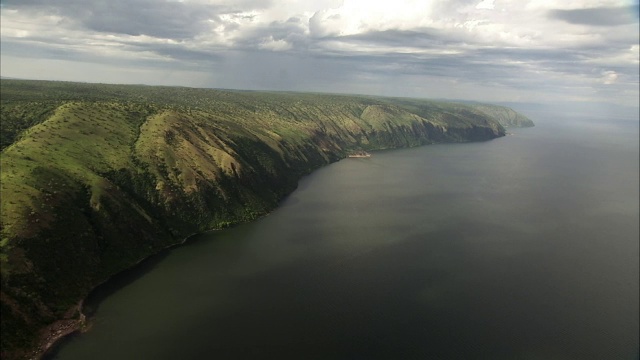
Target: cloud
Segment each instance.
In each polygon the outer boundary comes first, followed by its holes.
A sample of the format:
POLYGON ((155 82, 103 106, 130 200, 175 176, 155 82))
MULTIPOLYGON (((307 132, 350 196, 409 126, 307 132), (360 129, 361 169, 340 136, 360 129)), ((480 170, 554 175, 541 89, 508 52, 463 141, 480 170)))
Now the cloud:
MULTIPOLYGON (((478 100, 503 100, 517 97, 543 100, 561 97, 588 100, 602 97, 609 101, 638 104, 638 30, 637 7, 628 7, 626 0, 573 0, 561 3, 549 0, 396 0, 392 2, 349 0, 287 0, 271 1, 249 0, 111 0, 2 0, 1 25, 2 54, 2 76, 29 74, 29 67, 50 62, 50 77, 72 75, 62 67, 73 63, 85 73, 73 76, 90 82, 98 76, 88 70, 92 65, 117 79, 128 79, 132 82, 149 82, 154 71, 161 80, 166 73, 184 74, 184 85, 201 85, 206 78, 208 87, 353 92, 403 96, 468 97, 478 100), (128 76, 115 75, 119 68, 128 76)), ((32 74, 48 75, 45 67, 31 69, 32 74)), ((175 75, 169 78, 173 85, 181 76, 175 75)))
POLYGON ((602 83, 608 85, 613 84, 617 81, 618 77, 618 74, 614 71, 605 71, 603 72, 602 73, 602 83))
POLYGON ((393 29, 402 30, 426 26, 432 23, 433 8, 442 0, 437 0, 433 2, 413 0, 395 1, 391 6, 388 2, 376 1, 346 0, 338 7, 321 9, 315 12, 309 21, 310 34, 314 37, 319 38, 329 36, 344 36, 357 34, 373 30, 386 30, 393 29))
POLYGON ((300 18, 292 17, 283 21, 273 21, 267 24, 255 24, 251 27, 238 32, 232 39, 233 47, 239 49, 251 50, 260 49, 280 51, 287 50, 301 50, 306 49, 309 43, 308 27, 300 18))
POLYGON ((479 9, 490 9, 488 10, 494 9, 495 5, 494 4, 494 0, 483 0, 474 8, 479 9))
POLYGON ((638 6, 631 6, 627 7, 610 7, 590 8, 567 10, 550 10, 548 15, 552 18, 564 21, 569 23, 578 25, 601 26, 616 26, 634 23, 637 19, 634 14, 637 16, 639 10, 638 6))
POLYGON ((286 41, 282 39, 277 40, 272 37, 271 37, 259 45, 260 50, 261 49, 265 49, 275 51, 283 51, 288 50, 292 48, 292 45, 286 41))

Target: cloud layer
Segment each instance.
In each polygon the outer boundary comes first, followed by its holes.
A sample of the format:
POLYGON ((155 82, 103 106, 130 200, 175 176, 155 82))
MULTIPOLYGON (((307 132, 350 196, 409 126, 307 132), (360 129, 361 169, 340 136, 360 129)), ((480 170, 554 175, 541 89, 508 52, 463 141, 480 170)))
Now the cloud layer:
POLYGON ((461 98, 488 101, 603 101, 638 106, 639 47, 637 2, 618 0, 576 0, 561 2, 546 0, 438 0, 426 1, 398 0, 393 2, 346 0, 307 1, 303 0, 269 1, 181 0, 3 0, 1 14, 2 76, 82 81, 141 83, 229 88, 349 92, 399 96, 461 98))

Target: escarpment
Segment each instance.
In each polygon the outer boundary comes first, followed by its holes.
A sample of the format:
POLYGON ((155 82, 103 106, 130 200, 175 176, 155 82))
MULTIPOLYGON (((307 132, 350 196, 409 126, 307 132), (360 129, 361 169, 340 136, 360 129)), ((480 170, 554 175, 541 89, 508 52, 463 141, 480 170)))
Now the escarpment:
POLYGON ((98 283, 194 233, 253 220, 273 209, 283 197, 294 190, 301 175, 347 156, 351 151, 399 148, 435 143, 489 140, 506 134, 501 122, 473 106, 424 100, 403 101, 386 98, 308 94, 225 91, 200 89, 2 80, 2 125, 10 125, 11 133, 3 134, 1 165, 2 186, 1 241, 2 286, 0 299, 2 308, 2 358, 27 358, 42 351, 43 340, 60 320, 72 320, 80 326, 79 303, 98 283))

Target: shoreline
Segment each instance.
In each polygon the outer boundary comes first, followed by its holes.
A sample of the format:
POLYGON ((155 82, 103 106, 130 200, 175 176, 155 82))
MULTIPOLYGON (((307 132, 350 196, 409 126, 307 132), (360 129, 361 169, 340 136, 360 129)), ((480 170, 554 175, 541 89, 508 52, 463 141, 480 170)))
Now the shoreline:
POLYGON ((222 230, 258 220, 269 215, 273 211, 279 207, 281 202, 298 188, 299 181, 306 175, 301 175, 294 189, 279 200, 277 205, 265 213, 251 220, 232 223, 223 227, 217 228, 213 228, 199 232, 195 232, 185 237, 180 241, 166 246, 159 250, 144 257, 128 267, 119 271, 96 285, 73 307, 68 310, 66 314, 79 314, 78 318, 58 320, 41 330, 35 349, 27 350, 29 360, 42 360, 58 344, 68 336, 78 332, 83 333, 89 330, 92 326, 87 322, 91 319, 84 312, 84 304, 88 297, 92 293, 101 286, 111 281, 118 275, 135 268, 145 261, 164 252, 183 245, 187 243, 191 238, 198 235, 222 230))
POLYGON ((83 332, 86 328, 86 317, 82 311, 84 300, 83 298, 77 305, 69 309, 68 313, 77 313, 79 314, 78 318, 58 320, 42 329, 40 333, 38 344, 35 349, 30 352, 29 359, 36 360, 42 359, 54 345, 67 336, 77 332, 83 332))
MULTIPOLYGON (((125 272, 135 268, 145 261, 164 252, 183 245, 193 237, 202 234, 221 230, 257 220, 270 214, 278 205, 265 214, 248 221, 235 223, 221 228, 214 228, 200 232, 195 232, 187 236, 177 243, 171 244, 153 253, 146 256, 130 266, 110 276, 105 280, 94 286, 85 297, 80 300, 78 304, 68 310, 67 314, 79 313, 78 318, 58 320, 41 330, 35 349, 29 350, 26 358, 30 360, 41 360, 46 356, 63 340, 67 337, 78 332, 83 333, 90 330, 91 326, 89 322, 92 319, 84 313, 84 304, 90 294, 103 285, 111 281, 117 276, 125 272)), ((291 194, 287 194, 283 198, 291 194)))
MULTIPOLYGON (((24 359, 35 360, 42 360, 45 356, 49 355, 51 350, 64 339, 68 336, 78 332, 84 332, 89 330, 91 326, 87 326, 87 321, 90 320, 83 311, 84 303, 91 293, 103 285, 114 279, 118 275, 131 270, 145 261, 166 251, 185 244, 191 238, 197 235, 221 230, 257 220, 263 217, 268 216, 271 212, 279 207, 281 202, 298 188, 299 180, 311 173, 301 175, 294 189, 289 193, 283 196, 275 207, 264 214, 248 221, 233 223, 220 228, 214 228, 200 232, 195 232, 187 236, 180 241, 166 246, 158 251, 144 257, 130 266, 108 277, 108 278, 91 288, 87 295, 80 300, 78 304, 67 311, 67 314, 79 313, 79 317, 74 319, 68 319, 58 320, 41 330, 35 349, 26 350, 27 355, 24 359)), ((334 162, 350 158, 346 155, 334 162)), ((334 161, 324 165, 325 167, 334 161)), ((318 170, 314 169, 312 172, 318 170)))
MULTIPOLYGON (((77 332, 84 332, 89 330, 91 326, 87 326, 87 317, 83 311, 84 303, 91 293, 101 286, 107 283, 120 274, 133 269, 145 261, 166 251, 185 244, 192 237, 209 232, 218 231, 254 221, 267 216, 273 211, 279 207, 281 202, 298 188, 299 180, 311 173, 301 175, 294 189, 279 200, 278 204, 264 214, 247 221, 242 221, 219 228, 214 228, 200 232, 195 232, 187 236, 180 241, 166 246, 161 249, 142 258, 130 266, 108 277, 108 278, 91 288, 87 295, 80 300, 78 304, 67 311, 67 314, 79 313, 79 318, 58 320, 42 329, 35 348, 26 352, 29 356, 24 357, 30 360, 42 360, 57 344, 68 336, 77 332)), ((327 166, 334 162, 350 158, 350 156, 345 156, 320 167, 327 166)), ((392 148, 390 149, 378 149, 381 150, 393 150, 399 148, 392 148)), ((317 168, 310 172, 318 170, 317 168)))
MULTIPOLYGON (((73 314, 77 312, 79 314, 78 318, 58 320, 42 329, 35 349, 30 351, 29 360, 42 360, 45 356, 49 355, 51 350, 64 339, 68 336, 78 332, 83 333, 89 330, 92 326, 87 322, 91 319, 84 312, 84 303, 91 293, 101 286, 112 280, 118 275, 131 270, 150 258, 175 247, 183 245, 192 237, 202 233, 193 233, 186 237, 179 242, 167 246, 145 257, 128 267, 110 276, 105 280, 94 286, 85 297, 80 300, 79 303, 67 311, 67 314, 73 314)), ((207 231, 216 231, 221 229, 212 229, 207 231)))

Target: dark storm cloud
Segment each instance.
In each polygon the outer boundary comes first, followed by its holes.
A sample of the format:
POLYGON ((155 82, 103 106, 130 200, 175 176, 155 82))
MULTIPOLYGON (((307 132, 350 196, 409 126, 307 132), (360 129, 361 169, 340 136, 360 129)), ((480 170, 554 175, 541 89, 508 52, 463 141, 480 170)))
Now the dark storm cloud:
POLYGON ((549 17, 567 22, 573 24, 595 26, 615 26, 629 24, 637 21, 639 9, 638 5, 626 7, 610 7, 592 8, 569 10, 553 10, 548 13, 549 17))

